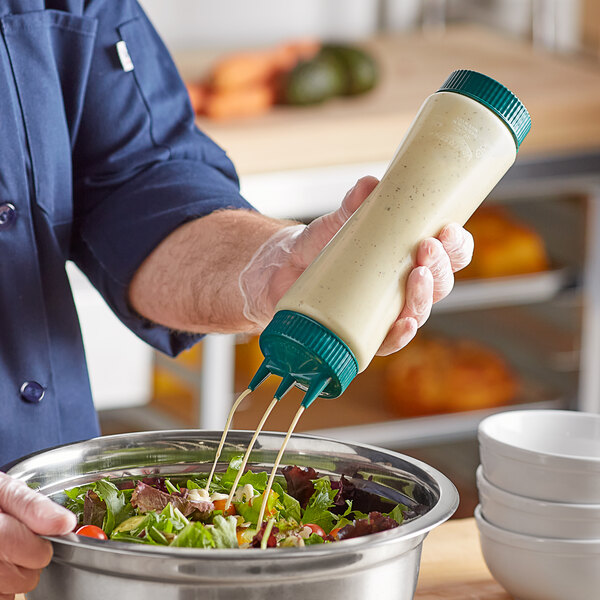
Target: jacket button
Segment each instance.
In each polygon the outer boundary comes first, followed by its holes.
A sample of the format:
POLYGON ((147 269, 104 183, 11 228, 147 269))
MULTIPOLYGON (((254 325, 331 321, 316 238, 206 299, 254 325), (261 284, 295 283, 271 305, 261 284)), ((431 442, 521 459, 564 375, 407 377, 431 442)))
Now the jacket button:
POLYGON ((32 403, 39 403, 43 398, 45 394, 45 389, 42 385, 35 381, 30 381, 23 383, 20 389, 20 394, 23 400, 32 403))
POLYGON ((13 225, 16 220, 17 216, 17 211, 14 205, 10 203, 4 203, 0 205, 0 230, 9 228, 13 225))

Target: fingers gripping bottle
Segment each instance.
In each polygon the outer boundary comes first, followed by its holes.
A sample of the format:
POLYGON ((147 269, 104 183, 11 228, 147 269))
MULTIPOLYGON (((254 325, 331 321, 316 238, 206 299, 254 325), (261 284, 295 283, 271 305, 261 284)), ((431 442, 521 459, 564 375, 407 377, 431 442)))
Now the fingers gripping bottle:
POLYGON ((464 224, 513 163, 520 145, 531 127, 530 115, 518 98, 497 81, 474 71, 460 70, 452 73, 439 90, 426 99, 380 182, 366 200, 280 300, 273 318, 258 340, 265 359, 248 387, 253 390, 272 373, 283 377, 275 397, 280 398, 294 385, 306 390, 303 406, 307 407, 317 396, 338 397, 354 377, 368 366, 403 306, 406 280, 413 267, 415 250, 421 239, 436 235, 449 222, 464 224))

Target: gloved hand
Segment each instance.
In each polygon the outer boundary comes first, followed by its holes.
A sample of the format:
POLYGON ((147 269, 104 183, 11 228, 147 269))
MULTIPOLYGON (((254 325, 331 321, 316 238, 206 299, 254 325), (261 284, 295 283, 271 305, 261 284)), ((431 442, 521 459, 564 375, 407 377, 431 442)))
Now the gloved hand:
POLYGON ((52 556, 52 547, 49 541, 41 539, 37 534, 48 535, 63 535, 73 530, 76 525, 76 518, 74 514, 52 501, 27 487, 24 483, 15 480, 0 472, 0 600, 13 600, 15 593, 27 593, 37 586, 42 568, 48 565, 52 556))
MULTIPOLYGON (((254 322, 262 329, 268 324, 274 313, 275 306, 281 297, 373 190, 379 181, 373 177, 362 177, 346 195, 339 209, 316 219, 308 225, 294 225, 281 229, 260 247, 244 270, 240 273, 239 283, 244 301, 244 314, 247 319, 254 322)), ((452 224, 445 227, 437 238, 428 238, 419 245, 416 256, 416 265, 407 280, 405 306, 378 351, 378 355, 387 355, 404 347, 414 336, 417 330, 428 318, 433 304, 448 295, 454 284, 454 272, 466 266, 471 260, 474 246, 472 236, 458 224, 452 224)))

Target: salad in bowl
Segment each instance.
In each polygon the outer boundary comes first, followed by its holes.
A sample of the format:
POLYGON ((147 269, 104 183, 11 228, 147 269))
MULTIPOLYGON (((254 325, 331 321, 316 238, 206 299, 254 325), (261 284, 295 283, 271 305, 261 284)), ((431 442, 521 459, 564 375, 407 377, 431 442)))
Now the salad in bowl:
POLYGON ((361 489, 343 475, 338 479, 320 475, 311 467, 288 466, 283 468, 268 496, 264 521, 258 524, 259 511, 267 485, 268 473, 247 471, 242 475, 230 506, 225 505, 241 463, 241 457, 234 457, 225 472, 215 475, 207 488, 207 475, 166 477, 154 475, 130 479, 103 479, 65 490, 66 506, 78 516, 77 534, 98 539, 162 546, 197 548, 247 548, 300 547, 318 544, 327 544, 396 528, 406 520, 418 515, 418 511, 361 489))

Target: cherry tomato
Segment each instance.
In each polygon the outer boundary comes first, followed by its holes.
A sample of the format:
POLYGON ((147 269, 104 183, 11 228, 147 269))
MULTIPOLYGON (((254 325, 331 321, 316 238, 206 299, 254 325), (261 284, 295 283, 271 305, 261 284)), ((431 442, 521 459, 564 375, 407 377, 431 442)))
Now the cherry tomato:
POLYGON ((337 539, 338 534, 341 529, 341 527, 336 528, 332 529, 329 535, 334 538, 337 539))
POLYGON ((223 498, 225 499, 220 499, 213 501, 214 506, 216 510, 220 510, 224 512, 224 516, 228 516, 238 514, 235 507, 232 502, 225 512, 225 506, 227 499, 223 498))
POLYGON ((307 527, 311 529, 313 533, 315 533, 320 536, 324 538, 326 534, 325 533, 324 531, 319 525, 315 524, 305 524, 304 527, 307 527))
POLYGON ((107 540, 108 538, 105 532, 100 528, 94 525, 84 525, 75 531, 76 534, 79 535, 96 539, 107 540))

